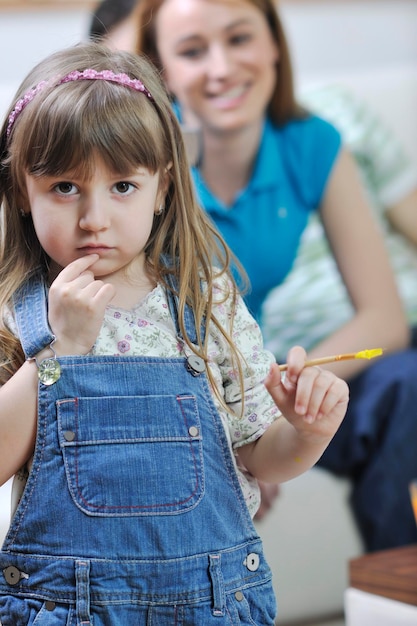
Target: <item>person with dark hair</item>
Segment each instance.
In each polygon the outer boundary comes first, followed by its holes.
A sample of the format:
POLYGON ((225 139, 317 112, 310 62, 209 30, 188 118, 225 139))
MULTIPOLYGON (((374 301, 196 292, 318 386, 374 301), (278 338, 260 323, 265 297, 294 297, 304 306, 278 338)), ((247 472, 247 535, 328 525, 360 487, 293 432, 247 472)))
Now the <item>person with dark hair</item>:
POLYGON ((105 41, 110 47, 118 49, 131 51, 133 50, 136 37, 136 26, 131 19, 132 13, 137 3, 137 0, 102 0, 95 8, 91 19, 88 31, 88 37, 94 41, 105 41))

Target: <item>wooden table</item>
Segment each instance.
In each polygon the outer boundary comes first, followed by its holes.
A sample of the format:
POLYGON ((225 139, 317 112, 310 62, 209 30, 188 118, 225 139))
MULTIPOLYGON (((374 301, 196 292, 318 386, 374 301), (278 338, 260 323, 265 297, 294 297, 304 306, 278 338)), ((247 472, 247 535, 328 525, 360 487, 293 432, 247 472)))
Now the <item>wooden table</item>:
POLYGON ((404 547, 372 553, 353 559, 349 563, 349 580, 350 586, 345 593, 345 617, 347 626, 417 626, 417 544, 404 547))
POLYGON ((417 544, 368 554, 351 560, 349 564, 349 574, 350 586, 364 591, 417 606, 417 544))

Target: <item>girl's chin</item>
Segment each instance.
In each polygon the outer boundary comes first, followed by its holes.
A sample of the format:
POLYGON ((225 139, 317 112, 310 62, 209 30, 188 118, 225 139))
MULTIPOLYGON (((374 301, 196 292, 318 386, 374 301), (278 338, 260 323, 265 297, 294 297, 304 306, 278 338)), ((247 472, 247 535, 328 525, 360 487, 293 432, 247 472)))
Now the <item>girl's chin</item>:
POLYGON ((49 277, 49 281, 52 282, 59 274, 62 271, 63 267, 55 262, 51 261, 49 264, 49 271, 48 275, 49 277))

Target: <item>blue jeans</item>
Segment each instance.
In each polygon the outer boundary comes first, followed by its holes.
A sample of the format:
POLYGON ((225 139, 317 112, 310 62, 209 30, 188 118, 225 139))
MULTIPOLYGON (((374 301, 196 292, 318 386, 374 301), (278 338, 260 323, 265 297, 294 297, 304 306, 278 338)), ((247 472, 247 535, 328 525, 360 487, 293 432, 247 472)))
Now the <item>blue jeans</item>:
POLYGON ((353 481, 352 507, 367 550, 372 551, 410 544, 417 542, 417 529, 412 510, 408 487, 410 481, 417 476, 417 349, 411 349, 383 357, 349 382, 350 400, 346 416, 334 438, 317 464, 339 475, 349 476, 353 481))

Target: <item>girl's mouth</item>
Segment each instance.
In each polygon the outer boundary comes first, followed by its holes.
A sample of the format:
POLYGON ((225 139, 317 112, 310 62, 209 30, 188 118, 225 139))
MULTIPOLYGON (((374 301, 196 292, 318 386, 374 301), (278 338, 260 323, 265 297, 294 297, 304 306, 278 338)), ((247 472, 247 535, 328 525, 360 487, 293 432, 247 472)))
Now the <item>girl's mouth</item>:
POLYGON ((77 249, 86 254, 94 254, 92 253, 99 254, 104 253, 107 251, 111 250, 111 248, 105 245, 99 244, 88 244, 77 249))

